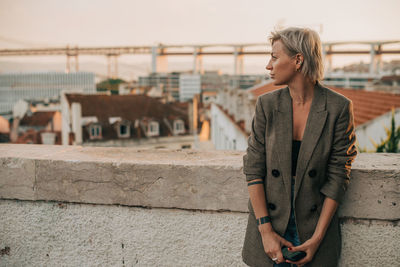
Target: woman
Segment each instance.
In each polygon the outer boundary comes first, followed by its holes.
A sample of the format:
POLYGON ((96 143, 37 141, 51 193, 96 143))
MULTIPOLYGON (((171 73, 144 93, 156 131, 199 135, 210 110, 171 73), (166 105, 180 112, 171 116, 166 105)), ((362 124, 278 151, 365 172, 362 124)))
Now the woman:
POLYGON ((349 181, 351 165, 357 154, 352 102, 342 95, 322 86, 319 82, 323 77, 323 70, 321 44, 318 34, 313 30, 301 28, 290 28, 272 33, 270 40, 272 47, 271 58, 266 68, 270 73, 275 85, 287 85, 287 87, 267 93, 258 97, 246 154, 243 158, 244 168, 249 194, 249 215, 242 255, 244 262, 250 266, 290 266, 290 264, 324 267, 337 266, 341 248, 340 229, 336 210, 342 199, 349 181), (303 259, 293 262, 284 259, 281 250, 285 246, 292 252, 303 251, 307 254, 303 259))

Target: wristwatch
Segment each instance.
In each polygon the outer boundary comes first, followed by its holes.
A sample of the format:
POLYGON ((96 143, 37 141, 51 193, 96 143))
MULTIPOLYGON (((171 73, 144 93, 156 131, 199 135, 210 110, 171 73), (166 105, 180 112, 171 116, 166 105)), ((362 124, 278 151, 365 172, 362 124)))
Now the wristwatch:
POLYGON ((269 216, 266 216, 256 219, 257 225, 268 223, 272 222, 271 221, 271 217, 269 216))

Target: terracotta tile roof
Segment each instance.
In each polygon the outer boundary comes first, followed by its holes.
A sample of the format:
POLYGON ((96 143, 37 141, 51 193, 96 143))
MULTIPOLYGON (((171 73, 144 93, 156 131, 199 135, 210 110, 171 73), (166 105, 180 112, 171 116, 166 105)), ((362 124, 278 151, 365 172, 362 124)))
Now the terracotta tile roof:
MULTIPOLYGON (((396 94, 384 92, 377 92, 361 90, 342 88, 337 88, 328 86, 329 88, 345 96, 353 101, 354 109, 354 118, 356 127, 365 123, 390 111, 392 107, 396 108, 400 108, 400 94, 396 94)), ((257 97, 268 92, 276 90, 286 86, 276 86, 271 83, 261 85, 250 90, 250 92, 254 94, 257 97)))
POLYGON ((23 126, 40 126, 44 127, 48 125, 48 124, 52 119, 55 113, 55 111, 37 111, 39 112, 35 112, 31 115, 30 116, 26 114, 20 122, 20 125, 23 126))
POLYGON ((170 120, 172 120, 179 117, 186 121, 188 117, 188 103, 162 103, 159 99, 143 95, 94 95, 72 94, 66 94, 66 97, 70 105, 74 102, 80 103, 82 108, 82 116, 96 116, 99 122, 108 123, 108 117, 119 117, 133 122, 137 119, 141 119, 145 117, 153 118, 157 120, 161 120, 165 117, 170 120))
MULTIPOLYGON (((91 116, 95 116, 102 127, 102 140, 118 139, 118 135, 115 129, 115 125, 111 125, 109 121, 109 117, 119 117, 123 120, 131 121, 131 133, 130 138, 140 138, 146 135, 140 127, 133 131, 134 120, 139 120, 144 124, 146 124, 147 119, 159 121, 159 126, 160 136, 167 136, 172 135, 171 130, 165 125, 164 117, 172 124, 173 120, 180 119, 184 120, 185 129, 190 129, 189 124, 189 116, 188 111, 190 103, 184 102, 162 103, 158 98, 141 95, 95 95, 73 94, 65 94, 70 105, 75 102, 80 103, 82 110, 82 117, 91 116)), ((88 141, 89 137, 88 127, 84 127, 87 128, 83 132, 83 139, 88 141)))
POLYGON ((390 111, 392 107, 396 108, 400 108, 400 94, 395 94, 383 92, 377 92, 360 90, 339 88, 335 88, 329 87, 333 90, 347 97, 353 101, 354 109, 354 118, 356 127, 365 123, 390 111))
POLYGON ((271 81, 270 83, 263 84, 258 87, 258 86, 253 87, 247 90, 250 92, 256 97, 257 97, 271 91, 273 91, 284 87, 286 87, 281 85, 279 86, 274 85, 271 81))

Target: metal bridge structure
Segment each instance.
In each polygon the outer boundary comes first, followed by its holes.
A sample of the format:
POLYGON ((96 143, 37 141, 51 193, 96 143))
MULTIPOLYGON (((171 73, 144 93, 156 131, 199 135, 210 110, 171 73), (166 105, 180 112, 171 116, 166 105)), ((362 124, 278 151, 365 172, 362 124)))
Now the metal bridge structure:
MULTIPOLYGON (((118 57, 122 55, 140 55, 147 54, 151 56, 152 61, 152 72, 167 72, 167 60, 168 56, 187 56, 193 58, 193 73, 203 73, 203 67, 202 60, 204 56, 234 56, 234 74, 237 75, 243 74, 244 69, 243 60, 244 56, 266 56, 270 54, 271 48, 267 43, 243 43, 241 44, 192 44, 170 45, 160 44, 153 46, 126 46, 104 47, 72 47, 68 46, 64 47, 21 49, 0 49, 0 57, 17 56, 66 56, 66 73, 72 70, 79 71, 79 55, 106 56, 107 58, 108 77, 113 78, 118 77, 118 57), (75 64, 70 64, 72 60, 75 64)), ((370 55, 370 60, 369 71, 371 75, 379 73, 382 63, 382 55, 400 55, 400 40, 391 40, 387 41, 357 41, 327 42, 323 43, 323 55, 327 74, 332 71, 332 57, 335 55, 370 55), (354 46, 350 49, 348 46, 354 46)))

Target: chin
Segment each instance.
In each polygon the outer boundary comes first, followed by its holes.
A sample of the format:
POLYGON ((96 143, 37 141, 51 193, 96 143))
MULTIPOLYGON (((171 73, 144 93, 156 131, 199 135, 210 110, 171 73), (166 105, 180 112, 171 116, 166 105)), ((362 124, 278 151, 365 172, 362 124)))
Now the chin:
POLYGON ((273 79, 273 82, 272 83, 277 86, 283 85, 287 85, 287 83, 285 83, 285 82, 273 79))

